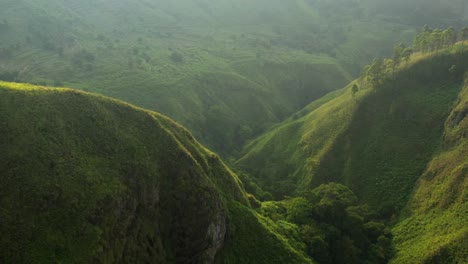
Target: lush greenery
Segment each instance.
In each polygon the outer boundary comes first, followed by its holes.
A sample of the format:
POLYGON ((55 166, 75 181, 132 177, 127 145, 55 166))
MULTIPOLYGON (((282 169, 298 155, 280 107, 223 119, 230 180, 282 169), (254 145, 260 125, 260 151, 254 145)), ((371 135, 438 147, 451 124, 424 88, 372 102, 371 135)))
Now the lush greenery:
POLYGON ((399 252, 391 263, 463 263, 468 257, 466 248, 468 236, 468 228, 466 224, 468 220, 468 204, 466 200, 466 192, 468 185, 467 173, 468 169, 468 133, 468 75, 464 87, 451 113, 445 123, 443 139, 436 153, 418 182, 409 203, 405 209, 404 216, 394 229, 395 237, 394 243, 399 252))
MULTIPOLYGON (((323 183, 337 181, 345 184, 357 194, 360 199, 369 203, 376 211, 374 217, 396 224, 394 242, 396 254, 391 263, 462 263, 467 257, 465 244, 467 239, 466 218, 466 200, 463 193, 466 188, 466 89, 466 70, 468 66, 467 44, 460 42, 437 51, 414 52, 418 48, 411 48, 408 59, 400 61, 376 59, 371 65, 365 67, 361 77, 342 90, 334 92, 314 102, 247 146, 245 154, 238 162, 239 166, 255 177, 248 178, 253 191, 257 189, 255 184, 272 193, 276 199, 282 199, 286 195, 298 195, 298 198, 290 199, 289 220, 304 226, 315 204, 302 193, 323 183)), ((283 219, 287 202, 269 202, 268 216, 283 219)), ((435 39, 427 44, 432 46, 439 41, 435 39)), ((324 244, 316 238, 313 245, 324 244)), ((391 249, 378 251, 391 254, 391 249)), ((334 223, 329 218, 327 224, 334 223)))
POLYGON ((198 144, 189 132, 164 116, 107 98, 67 89, 49 89, 23 84, 0 82, 0 182, 0 233, 0 263, 37 263, 62 262, 66 263, 115 262, 197 263, 214 262, 216 255, 222 255, 232 263, 238 263, 248 257, 254 263, 258 260, 269 260, 263 263, 283 263, 287 259, 297 259, 296 263, 310 262, 271 227, 269 222, 250 209, 248 198, 237 177, 221 161, 218 156, 198 144), (252 247, 262 241, 263 249, 242 253, 245 245, 252 247), (259 239, 251 240, 255 236, 259 239))
POLYGON ((65 86, 96 92, 124 100, 139 106, 162 112, 186 126, 203 142, 224 156, 234 156, 244 143, 326 93, 344 86, 360 68, 375 56, 387 54, 392 42, 409 40, 416 34, 412 23, 390 22, 376 13, 369 3, 350 1, 312 1, 306 0, 282 1, 260 0, 246 1, 216 0, 186 1, 158 0, 120 1, 112 6, 106 1, 9 0, 3 1, 0 10, 0 79, 56 86, 65 86))
POLYGON ((320 263, 387 263, 393 254, 390 229, 380 222, 372 221, 372 215, 367 206, 359 205, 357 197, 345 186, 334 183, 330 183, 306 192, 301 196, 285 201, 287 220, 297 224, 300 230, 300 235, 306 246, 306 252, 320 263))
POLYGON ((467 158, 468 70, 468 2, 463 0, 156 0, 75 1, 69 0, 3 0, 0 6, 0 263, 317 263, 464 263, 468 257, 467 158), (233 163, 234 172, 218 156, 197 142, 195 137, 233 163), (159 111, 188 127, 195 136, 169 118, 149 110, 159 111), (122 99, 136 106, 85 91, 122 99))
POLYGON ((372 205, 379 207, 390 215, 393 207, 400 208, 405 205, 414 184, 433 154, 443 131, 442 125, 461 87, 463 73, 467 66, 466 44, 460 43, 453 47, 434 53, 423 54, 419 53, 412 54, 410 61, 401 63, 395 67, 393 61, 376 59, 370 66, 366 66, 362 77, 342 90, 330 94, 314 102, 247 146, 244 156, 238 161, 238 165, 256 178, 261 187, 270 192, 278 199, 306 188, 330 181, 344 182, 354 191, 372 205))
POLYGON ((226 238, 226 244, 224 249, 219 257, 219 263, 227 263, 231 264, 244 263, 248 264, 265 263, 294 263, 301 264, 314 263, 304 251, 304 245, 301 238, 298 234, 297 226, 291 223, 284 221, 274 221, 269 218, 254 211, 238 204, 232 204, 229 208, 229 212, 232 220, 229 224, 231 231, 226 238))

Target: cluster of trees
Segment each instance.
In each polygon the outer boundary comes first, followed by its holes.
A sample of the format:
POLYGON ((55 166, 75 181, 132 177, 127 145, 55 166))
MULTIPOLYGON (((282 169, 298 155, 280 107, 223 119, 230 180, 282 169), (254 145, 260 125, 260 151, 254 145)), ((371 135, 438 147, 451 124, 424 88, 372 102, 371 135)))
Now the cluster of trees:
POLYGON ((445 48, 453 46, 457 41, 462 40, 468 40, 468 27, 463 28, 459 33, 454 28, 449 28, 445 30, 437 29, 432 29, 425 24, 422 31, 415 39, 413 44, 415 51, 426 52, 430 52, 440 50, 441 48, 445 48))
POLYGON ((387 263, 392 256, 394 251, 391 244, 392 235, 389 228, 383 223, 371 220, 372 214, 366 206, 358 204, 358 200, 351 190, 342 184, 330 183, 320 186, 289 201, 287 207, 287 220, 299 226, 302 239, 306 245, 306 253, 320 263, 387 263))
POLYGON ((416 36, 413 42, 413 45, 408 47, 402 43, 395 45, 393 49, 393 55, 391 59, 387 59, 375 58, 371 64, 364 67, 363 73, 366 80, 375 85, 382 81, 386 77, 388 72, 395 72, 396 68, 403 62, 408 63, 412 54, 415 52, 421 52, 423 53, 440 51, 440 49, 453 47, 458 41, 464 41, 468 40, 468 27, 464 27, 458 33, 454 28, 449 28, 444 30, 438 29, 432 29, 426 25, 422 29, 421 33, 416 36))

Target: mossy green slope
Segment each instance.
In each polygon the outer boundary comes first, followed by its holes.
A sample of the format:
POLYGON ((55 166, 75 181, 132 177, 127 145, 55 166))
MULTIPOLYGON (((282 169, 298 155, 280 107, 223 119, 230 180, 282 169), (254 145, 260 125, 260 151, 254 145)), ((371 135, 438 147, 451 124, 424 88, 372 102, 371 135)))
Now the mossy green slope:
POLYGON ((122 102, 69 89, 48 89, 25 84, 0 82, 0 233, 0 261, 4 263, 44 263, 48 262, 83 263, 97 262, 104 263, 209 263, 220 259, 220 253, 235 262, 247 256, 252 264, 257 259, 291 256, 298 263, 307 263, 307 259, 259 219, 256 213, 251 209, 245 193, 236 175, 228 169, 216 155, 197 143, 188 131, 162 115, 135 107, 122 102), (255 254, 235 255, 237 245, 225 241, 226 236, 238 234, 234 241, 249 241, 248 235, 257 233, 270 236, 269 240, 256 240, 259 247, 255 254), (251 222, 244 224, 238 210, 248 215, 251 222), (233 232, 243 227, 250 232, 233 232))
MULTIPOLYGON (((173 84, 171 88, 164 92, 159 93, 151 89, 140 91, 142 96, 131 98, 130 102, 150 108, 157 108, 187 126, 203 142, 218 153, 234 155, 245 142, 245 140, 263 132, 273 124, 281 121, 311 101, 317 99, 335 88, 344 85, 349 79, 349 75, 332 60, 328 62, 292 61, 274 61, 264 60, 260 62, 250 60, 233 64, 235 71, 215 71, 185 78, 173 84)), ((112 96, 119 98, 126 98, 132 91, 123 90, 111 92, 112 96)))
POLYGON ((264 187, 273 184, 268 190, 276 193, 277 198, 327 182, 334 181, 345 183, 359 196, 371 205, 384 208, 384 202, 390 207, 402 208, 406 204, 415 182, 424 169, 436 149, 443 130, 443 124, 461 88, 461 75, 466 67, 468 52, 451 53, 449 50, 420 58, 414 56, 413 62, 404 66, 391 77, 376 87, 361 79, 355 82, 361 88, 355 95, 351 90, 352 84, 341 91, 335 92, 313 103, 268 133, 258 138, 246 147, 245 155, 238 161, 239 166, 254 175, 264 187), (452 75, 449 71, 452 65, 457 65, 458 72, 452 75))
POLYGON ((466 180, 467 170, 466 121, 468 52, 465 44, 458 44, 458 52, 446 50, 435 54, 415 55, 410 63, 404 65, 392 76, 381 84, 371 85, 362 79, 355 82, 361 89, 353 95, 352 84, 344 89, 330 94, 316 101, 246 147, 245 155, 238 161, 238 165, 256 177, 261 186, 275 194, 277 198, 306 190, 325 182, 342 182, 352 188, 359 197, 378 211, 380 217, 392 220, 396 225, 394 229, 395 237, 394 242, 397 253, 391 263, 465 263, 467 256, 467 223, 466 180))
POLYGON ((311 173, 315 170, 323 157, 330 149, 339 135, 347 128, 347 122, 351 118, 359 100, 366 96, 372 89, 363 87, 357 96, 353 97, 350 89, 341 90, 330 94, 314 102, 281 124, 252 142, 247 146, 245 154, 238 162, 239 168, 244 169, 257 179, 262 187, 271 192, 276 198, 281 199, 285 195, 291 195, 302 186, 306 186, 312 179, 311 173))
POLYGON ((370 204, 383 209, 401 209, 406 203, 417 179, 422 173, 437 147, 443 132, 443 125, 462 86, 462 74, 468 67, 467 61, 468 53, 460 54, 441 54, 416 62, 408 68, 398 72, 393 80, 389 80, 377 89, 376 93, 371 94, 359 106, 346 132, 336 141, 332 150, 327 154, 316 172, 316 185, 320 182, 335 181, 344 182, 370 204), (459 72, 451 74, 448 70, 455 64, 459 72))
POLYGON ((468 204, 467 200, 468 180, 468 115, 468 75, 464 87, 453 110, 445 123, 443 138, 437 152, 418 181, 417 185, 403 216, 403 220, 398 223, 394 229, 394 243, 398 252, 392 263, 464 263, 468 258, 468 204))

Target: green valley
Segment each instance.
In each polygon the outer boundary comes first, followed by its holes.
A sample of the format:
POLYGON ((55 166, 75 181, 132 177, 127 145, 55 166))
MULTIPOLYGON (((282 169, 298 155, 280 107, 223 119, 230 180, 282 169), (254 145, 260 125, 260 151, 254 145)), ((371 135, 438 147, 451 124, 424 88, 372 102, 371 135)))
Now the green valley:
POLYGON ((468 220, 465 192, 467 171, 466 162, 466 85, 468 78, 468 45, 459 42, 453 49, 429 54, 415 54, 412 59, 393 72, 387 72, 387 77, 377 83, 369 82, 369 76, 363 76, 340 91, 334 92, 314 102, 247 146, 244 155, 237 163, 241 168, 254 177, 246 180, 257 182, 261 188, 272 193, 276 199, 282 199, 286 195, 300 195, 315 186, 330 182, 341 182, 353 190, 361 201, 367 202, 375 211, 377 218, 384 219, 396 225, 394 229, 397 255, 390 263, 463 263, 467 256, 466 241, 468 232, 465 224, 468 220))
POLYGON ((455 264, 468 262, 468 205, 467 201, 468 151, 468 2, 461 0, 289 0, 0 0, 0 263, 47 263, 292 264, 397 264, 428 263, 455 264))
POLYGON ((164 113, 186 126, 203 142, 225 156, 234 156, 245 141, 263 132, 273 124, 277 123, 319 97, 348 83, 359 68, 376 56, 386 54, 395 41, 408 40, 414 36, 416 27, 410 24, 390 23, 369 13, 365 7, 351 1, 343 4, 297 0, 292 2, 255 0, 251 1, 206 0, 200 1, 137 0, 131 3, 127 0, 120 0, 110 7, 107 2, 80 1, 34 0, 10 1, 4 0, 0 10, 3 26, 0 30, 0 79, 55 86, 66 86, 99 93, 121 99, 136 105, 164 113), (215 120, 213 114, 231 119, 228 126, 221 120, 215 120), (223 128, 223 133, 218 132, 214 127, 223 128), (231 102, 231 97, 244 103, 231 102), (244 96, 247 89, 249 97, 244 96))

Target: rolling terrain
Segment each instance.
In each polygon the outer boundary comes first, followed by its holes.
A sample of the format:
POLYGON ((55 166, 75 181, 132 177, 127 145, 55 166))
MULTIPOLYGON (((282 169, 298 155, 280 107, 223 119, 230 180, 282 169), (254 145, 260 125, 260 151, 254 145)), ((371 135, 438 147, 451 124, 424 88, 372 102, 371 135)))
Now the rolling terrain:
POLYGON ((462 263, 466 256, 466 205, 465 195, 466 179, 466 89, 467 59, 466 44, 459 44, 456 52, 447 50, 427 55, 415 54, 412 60, 379 84, 369 83, 364 76, 342 90, 334 92, 314 102, 284 122, 246 146, 245 155, 236 163, 255 179, 261 188, 272 193, 278 200, 287 195, 297 195, 326 182, 340 182, 351 188, 360 199, 370 205, 380 217, 396 224, 393 230, 397 255, 390 263, 462 263), (354 93, 351 88, 355 84, 360 88, 354 93), (459 70, 449 72, 450 68, 459 70))
POLYGON ((61 1, 3 0, 0 10, 0 79, 54 86, 65 86, 95 92, 123 100, 167 115, 189 128, 198 139, 225 157, 235 156, 245 141, 262 133, 273 124, 280 122, 312 101, 333 90, 341 88, 353 78, 359 68, 376 56, 385 55, 395 41, 407 41, 414 36, 417 25, 385 21, 357 2, 334 3, 323 1, 241 1, 237 0, 171 1, 127 0, 111 1, 61 1), (213 118, 213 115, 224 116, 221 120, 213 118))
POLYGON ((468 2, 463 0, 374 0, 21 0, 0 0, 0 233, 0 263, 279 263, 371 264, 442 263, 465 263, 468 258, 468 205, 466 197, 468 169, 468 2))
POLYGON ((288 240, 280 234, 281 227, 252 210, 247 196, 237 176, 223 164, 219 157, 199 144, 188 131, 162 115, 141 109, 116 100, 68 89, 51 89, 24 84, 0 82, 0 146, 2 150, 0 157, 0 232, 0 261, 6 263, 57 262, 90 263, 139 263, 144 262, 167 263, 211 263, 218 260, 227 263, 285 263, 311 263, 310 259, 289 244, 288 240))
POLYGON ((424 55, 415 54, 410 62, 401 66, 391 77, 378 84, 369 83, 364 77, 314 102, 248 146, 247 153, 239 162, 246 170, 253 158, 256 164, 250 172, 261 187, 275 195, 295 195, 282 201, 260 202, 244 190, 245 184, 216 155, 199 144, 187 130, 162 115, 109 98, 66 88, 47 88, 17 83, 0 82, 0 146, 4 151, 0 158, 0 201, 1 261, 18 263, 60 261, 82 263, 97 262, 218 263, 312 263, 326 261, 334 263, 362 263, 363 259, 372 263, 403 263, 407 262, 428 263, 461 262, 466 256, 466 204, 464 191, 466 184, 466 60, 466 46, 459 44, 461 48, 424 55), (368 174, 363 173, 362 164, 371 164, 380 157, 387 157, 387 166, 368 167, 368 174), (284 166, 285 177, 273 174, 272 165, 284 166), (404 173, 394 173, 391 166, 405 168, 404 173), (377 182, 387 181, 384 187, 368 183, 377 182), (374 138, 372 134, 381 131, 388 133, 374 138), (352 92, 351 86, 358 84, 360 90, 352 92), (296 158, 298 170, 286 170, 294 166, 296 158), (410 107, 407 98, 418 104, 410 107), (395 137, 405 144, 394 144, 395 137), (330 182, 341 182, 348 186, 338 185, 330 182), (304 131, 305 135, 293 135, 304 131), (262 158, 263 151, 269 154, 262 158))

